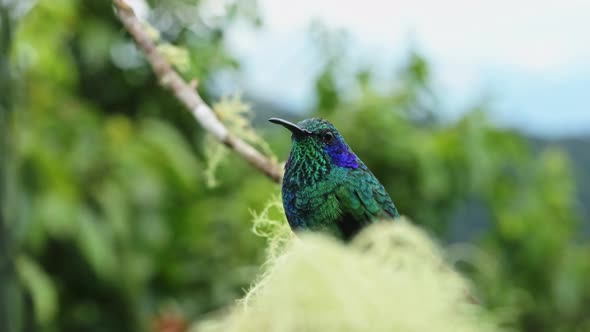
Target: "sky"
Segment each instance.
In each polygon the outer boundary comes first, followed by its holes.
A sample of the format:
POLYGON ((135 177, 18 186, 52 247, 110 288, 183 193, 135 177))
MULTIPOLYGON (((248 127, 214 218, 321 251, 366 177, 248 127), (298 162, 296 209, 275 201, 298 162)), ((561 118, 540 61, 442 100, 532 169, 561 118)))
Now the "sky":
POLYGON ((259 0, 264 27, 254 30, 238 25, 229 33, 228 46, 243 64, 243 74, 237 85, 242 85, 245 92, 257 96, 281 96, 273 99, 294 110, 307 109, 312 103, 313 79, 320 67, 313 54, 308 32, 312 21, 320 21, 330 29, 346 29, 360 58, 383 67, 384 71, 401 63, 411 47, 416 49, 430 61, 438 94, 445 103, 441 110, 449 119, 456 118, 465 109, 484 96, 491 96, 494 105, 489 116, 500 125, 515 127, 536 135, 559 137, 590 134, 590 107, 587 102, 590 92, 590 0, 547 1, 543 0, 448 0, 443 2, 434 0, 366 0, 362 1, 326 0, 303 0, 297 1, 259 0))

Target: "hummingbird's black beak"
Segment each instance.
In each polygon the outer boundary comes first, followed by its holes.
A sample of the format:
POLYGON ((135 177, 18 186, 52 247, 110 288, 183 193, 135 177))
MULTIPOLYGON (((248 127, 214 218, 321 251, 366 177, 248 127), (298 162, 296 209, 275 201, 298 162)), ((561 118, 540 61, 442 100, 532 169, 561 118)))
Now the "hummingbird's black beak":
POLYGON ((296 135, 308 135, 312 133, 308 130, 304 129, 288 121, 278 118, 271 118, 267 121, 269 121, 273 123, 278 124, 286 128, 296 135))

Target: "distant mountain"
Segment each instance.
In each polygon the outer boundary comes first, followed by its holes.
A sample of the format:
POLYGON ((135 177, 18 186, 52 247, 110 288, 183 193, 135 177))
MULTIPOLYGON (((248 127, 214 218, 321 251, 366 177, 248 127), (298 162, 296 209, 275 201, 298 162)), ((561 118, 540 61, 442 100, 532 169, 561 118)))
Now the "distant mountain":
POLYGON ((583 220, 583 232, 586 236, 590 236, 590 136, 586 137, 565 138, 561 139, 553 140, 538 138, 529 138, 535 148, 539 150, 548 147, 553 146, 558 147, 567 152, 572 161, 574 174, 576 178, 577 192, 577 196, 578 200, 577 204, 583 220))

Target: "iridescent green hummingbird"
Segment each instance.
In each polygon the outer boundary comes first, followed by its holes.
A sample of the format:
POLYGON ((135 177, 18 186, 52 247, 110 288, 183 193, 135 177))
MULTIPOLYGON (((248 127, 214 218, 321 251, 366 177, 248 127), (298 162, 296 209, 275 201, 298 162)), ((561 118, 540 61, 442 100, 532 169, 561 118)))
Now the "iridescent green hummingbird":
POLYGON ((373 222, 382 219, 397 219, 399 214, 390 197, 382 185, 367 167, 354 153, 334 126, 328 121, 318 118, 307 119, 295 124, 279 118, 270 118, 270 122, 281 125, 292 132, 292 145, 290 154, 286 164, 282 185, 282 200, 288 223, 294 231, 307 230, 328 232, 346 241, 350 239, 364 227, 373 222))

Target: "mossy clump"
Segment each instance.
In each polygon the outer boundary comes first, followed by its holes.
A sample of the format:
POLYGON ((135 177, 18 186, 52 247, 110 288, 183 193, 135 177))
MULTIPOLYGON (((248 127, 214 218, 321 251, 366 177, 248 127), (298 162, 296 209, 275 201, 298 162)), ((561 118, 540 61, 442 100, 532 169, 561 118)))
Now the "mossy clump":
POLYGON ((406 221, 378 223, 368 228, 348 245, 321 234, 303 234, 292 241, 275 261, 267 265, 268 270, 251 290, 244 300, 235 306, 228 315, 216 324, 208 326, 213 330, 236 332, 273 331, 277 332, 314 331, 387 331, 412 332, 437 331, 441 332, 484 331, 499 331, 498 327, 479 305, 474 303, 468 283, 445 262, 439 248, 424 232, 406 221))

